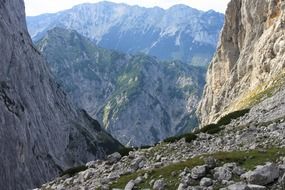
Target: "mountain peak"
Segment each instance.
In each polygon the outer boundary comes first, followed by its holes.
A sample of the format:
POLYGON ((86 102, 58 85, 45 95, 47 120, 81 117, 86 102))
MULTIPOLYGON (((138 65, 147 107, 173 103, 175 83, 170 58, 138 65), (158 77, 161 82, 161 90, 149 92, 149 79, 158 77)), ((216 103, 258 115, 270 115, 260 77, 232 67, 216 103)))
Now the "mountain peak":
POLYGON ((149 55, 154 56, 164 60, 173 59, 178 59, 187 62, 204 65, 208 64, 209 60, 216 48, 217 41, 223 22, 223 15, 219 14, 213 14, 210 19, 204 15, 203 12, 185 5, 178 5, 166 10, 159 8, 144 8, 137 6, 130 6, 123 4, 119 4, 108 2, 101 2, 94 4, 85 4, 81 7, 68 10, 55 14, 42 17, 28 17, 27 20, 29 31, 33 39, 39 39, 48 30, 57 26, 64 28, 76 30, 80 34, 93 40, 101 47, 127 53, 135 54, 143 52, 149 55))

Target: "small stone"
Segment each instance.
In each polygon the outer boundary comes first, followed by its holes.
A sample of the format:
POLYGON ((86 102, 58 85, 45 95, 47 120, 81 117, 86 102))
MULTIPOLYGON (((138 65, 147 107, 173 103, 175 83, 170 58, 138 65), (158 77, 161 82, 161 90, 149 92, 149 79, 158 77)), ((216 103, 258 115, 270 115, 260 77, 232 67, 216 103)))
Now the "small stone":
POLYGON ((124 189, 125 190, 133 190, 133 189, 135 185, 134 180, 132 180, 128 182, 124 189))
POLYGON ((166 185, 164 179, 161 179, 157 180, 154 182, 153 189, 156 190, 164 190, 166 185))
POLYGON ((216 159, 213 157, 207 157, 205 158, 204 159, 205 164, 209 167, 207 168, 211 168, 209 169, 216 167, 216 159))
POLYGON ((143 180, 144 180, 142 176, 138 176, 134 181, 135 184, 137 185, 143 182, 143 180))
POLYGON ((177 172, 176 171, 172 171, 174 172, 171 172, 171 176, 173 177, 177 176, 177 172))
POLYGON ((200 182, 200 186, 207 187, 211 186, 212 184, 213 186, 213 182, 212 179, 204 177, 205 178, 202 178, 200 182))
POLYGON ((149 183, 150 186, 154 186, 153 185, 155 181, 153 178, 149 183))
MULTIPOLYGON (((103 185, 101 188, 101 190, 109 190, 110 189, 109 185, 103 185)), ((87 186, 84 190, 88 190, 87 186)))
POLYGON ((144 175, 144 179, 148 179, 149 176, 148 173, 145 173, 144 175))
POLYGON ((242 183, 237 183, 233 184, 227 187, 227 190, 250 190, 250 189, 246 184, 242 183))
POLYGON ((246 185, 248 186, 250 190, 265 190, 268 189, 264 186, 257 185, 251 184, 246 185))
POLYGON ((198 179, 204 177, 206 175, 207 167, 206 165, 201 165, 203 166, 198 166, 194 167, 191 171, 191 177, 194 179, 198 179))
POLYGON ((240 176, 246 172, 240 167, 238 166, 236 167, 234 167, 232 171, 233 174, 236 175, 240 176))
POLYGON ((107 178, 111 180, 112 181, 119 178, 120 177, 117 173, 111 172, 108 176, 107 178))
POLYGON ((156 168, 159 168, 163 166, 163 163, 162 162, 158 162, 152 165, 156 168))
POLYGON ((85 171, 84 170, 83 177, 84 181, 85 181, 91 178, 92 176, 93 174, 94 176, 94 170, 93 169, 89 169, 85 171))
POLYGON ((182 183, 180 183, 177 190, 186 190, 186 188, 187 186, 182 183))
POLYGON ((220 181, 224 180, 228 180, 227 181, 231 179, 232 177, 232 173, 229 168, 225 167, 218 167, 214 169, 214 179, 216 179, 220 181))
POLYGON ((110 155, 108 155, 107 159, 107 163, 110 164, 112 164, 118 162, 121 158, 121 154, 117 152, 114 153, 110 155))

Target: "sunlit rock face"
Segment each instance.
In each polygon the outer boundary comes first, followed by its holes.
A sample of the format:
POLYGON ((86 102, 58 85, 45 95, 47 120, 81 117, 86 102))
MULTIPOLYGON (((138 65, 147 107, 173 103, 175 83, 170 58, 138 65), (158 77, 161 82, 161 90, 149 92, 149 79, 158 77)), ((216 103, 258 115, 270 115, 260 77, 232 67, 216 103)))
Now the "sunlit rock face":
POLYGON ((282 0, 262 0, 258 1, 232 0, 229 4, 226 14, 225 23, 221 36, 217 51, 209 67, 203 97, 198 112, 202 126, 217 121, 218 118, 227 113, 255 105, 260 102, 265 98, 274 94, 282 86, 284 77, 285 55, 285 29, 285 2, 282 0))

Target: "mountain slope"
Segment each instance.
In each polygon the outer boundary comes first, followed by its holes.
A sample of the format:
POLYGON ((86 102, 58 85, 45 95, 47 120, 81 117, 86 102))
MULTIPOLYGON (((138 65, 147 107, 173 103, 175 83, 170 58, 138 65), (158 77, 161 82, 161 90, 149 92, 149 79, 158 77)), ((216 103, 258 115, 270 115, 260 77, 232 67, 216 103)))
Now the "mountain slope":
POLYGON ((263 0, 259 1, 246 1, 238 0, 231 2, 227 11, 226 21, 222 33, 217 52, 210 65, 207 76, 207 83, 199 109, 200 119, 203 125, 216 121, 221 116, 233 111, 253 106, 264 99, 273 95, 284 85, 285 49, 285 34, 284 30, 285 14, 284 15, 285 3, 281 0, 267 1, 263 0))
POLYGON ((53 14, 46 14, 34 17, 28 17, 27 20, 29 32, 34 40, 40 39, 47 31, 57 26, 68 29, 76 30, 81 34, 95 41, 101 47, 127 53, 136 53, 140 52, 155 56, 162 60, 176 59, 196 65, 203 66, 208 65, 216 48, 216 45, 220 30, 223 24, 223 15, 213 11, 204 12, 182 5, 178 5, 166 10, 157 7, 153 8, 146 8, 135 6, 129 6, 125 4, 117 4, 109 2, 102 2, 95 4, 84 4, 76 6, 72 9, 53 14))
POLYGON ((0 178, 0 185, 1 189, 11 190, 20 189, 29 189, 39 185, 55 176, 61 171, 72 166, 84 163, 93 159, 105 157, 107 153, 111 153, 122 146, 103 130, 97 122, 89 117, 84 111, 77 111, 69 102, 66 95, 54 81, 42 57, 33 45, 28 33, 26 26, 23 0, 0 1, 0 38, 1 44, 0 49, 1 53, 0 66, 1 64, 0 77, 0 162, 1 171, 0 178))
POLYGON ((46 36, 37 43, 38 48, 43 52, 54 74, 58 80, 65 88, 71 97, 94 118, 98 118, 104 127, 114 136, 124 144, 134 145, 136 146, 155 143, 167 137, 190 130, 197 125, 195 112, 202 90, 204 83, 204 70, 189 66, 179 62, 160 62, 153 58, 145 55, 137 55, 131 56, 99 48, 93 44, 90 40, 82 36, 75 31, 70 31, 60 28, 56 28, 47 32, 46 36))
MULTIPOLYGON (((232 0, 228 7, 226 19, 228 19, 223 31, 219 48, 209 69, 208 82, 200 112, 211 110, 212 106, 208 108, 203 103, 208 103, 214 98, 216 104, 224 106, 215 117, 219 120, 216 124, 209 125, 188 134, 178 137, 170 138, 152 148, 143 148, 125 152, 122 158, 116 153, 103 162, 93 161, 86 164, 87 169, 72 175, 68 174, 44 185, 39 189, 47 190, 51 187, 63 187, 73 190, 80 188, 117 189, 176 189, 180 190, 197 189, 244 190, 266 189, 271 190, 285 190, 285 184, 285 96, 284 47, 284 18, 285 1, 274 0, 270 1, 266 0, 251 1, 247 0, 232 0), (243 86, 254 86, 253 82, 255 77, 264 78, 262 82, 258 81, 256 88, 250 89, 243 86), (224 83, 221 89, 227 89, 221 94, 215 94, 220 91, 211 87, 224 83), (238 101, 227 98, 231 92, 237 93, 238 101), (223 116, 231 108, 239 110, 223 116), (233 64, 229 74, 227 68, 229 63, 233 64), (242 78, 246 75, 250 76, 247 81, 242 78), (252 68, 244 69, 248 66, 251 62, 252 68), (255 76, 253 72, 260 72, 255 76), (239 75, 233 79, 237 72, 239 75), (110 167, 110 161, 114 162, 110 167), (241 71, 246 72, 241 75, 241 71), (238 62, 230 62, 234 60, 238 62)), ((215 120, 211 112, 206 112, 201 119, 206 124, 215 120)))

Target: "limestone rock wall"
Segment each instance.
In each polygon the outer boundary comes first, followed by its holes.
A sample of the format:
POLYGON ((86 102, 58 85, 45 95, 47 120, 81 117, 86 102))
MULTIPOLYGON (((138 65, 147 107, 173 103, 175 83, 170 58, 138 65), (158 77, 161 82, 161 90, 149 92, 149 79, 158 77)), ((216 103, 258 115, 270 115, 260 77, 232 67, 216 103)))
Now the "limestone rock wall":
POLYGON ((218 118, 230 112, 252 106, 261 101, 266 96, 268 96, 269 90, 275 90, 275 86, 281 85, 279 80, 285 77, 281 74, 284 72, 285 62, 285 0, 260 0, 256 1, 246 0, 232 0, 229 4, 226 13, 225 22, 216 53, 208 69, 206 84, 203 96, 198 109, 198 113, 201 122, 201 126, 217 121, 218 118))

